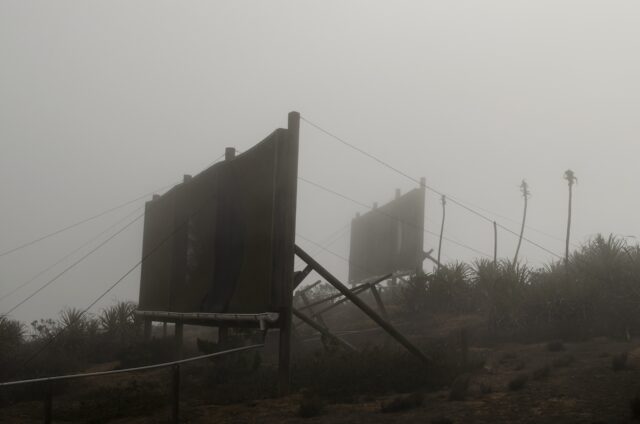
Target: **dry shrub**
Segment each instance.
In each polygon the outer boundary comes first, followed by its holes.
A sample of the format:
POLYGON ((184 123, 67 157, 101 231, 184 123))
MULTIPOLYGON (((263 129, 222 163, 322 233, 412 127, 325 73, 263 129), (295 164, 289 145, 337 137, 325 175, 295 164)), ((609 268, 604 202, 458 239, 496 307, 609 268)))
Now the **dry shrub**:
POLYGON ((508 389, 512 391, 516 391, 522 389, 526 384, 528 380, 528 375, 526 374, 520 374, 516 376, 508 383, 508 389))
POLYGON ((419 392, 415 392, 407 395, 401 395, 394 398, 391 401, 383 403, 381 406, 381 413, 390 413, 403 411, 417 408, 423 405, 424 401, 424 395, 419 392))

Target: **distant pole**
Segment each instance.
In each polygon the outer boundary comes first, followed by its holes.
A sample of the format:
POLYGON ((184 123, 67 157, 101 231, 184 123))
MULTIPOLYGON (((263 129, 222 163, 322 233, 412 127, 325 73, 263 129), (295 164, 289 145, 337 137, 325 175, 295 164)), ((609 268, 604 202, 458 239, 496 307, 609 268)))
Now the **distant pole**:
POLYGON ((494 237, 494 256, 493 254, 494 260, 493 258, 494 268, 497 264, 497 241, 498 243, 497 236, 497 225, 496 221, 493 221, 494 237))
POLYGON ((437 262, 437 271, 441 270, 440 269, 441 259, 441 251, 443 235, 445 221, 446 203, 446 196, 442 194, 441 198, 442 208, 442 216, 441 229, 439 239, 438 251, 437 262))

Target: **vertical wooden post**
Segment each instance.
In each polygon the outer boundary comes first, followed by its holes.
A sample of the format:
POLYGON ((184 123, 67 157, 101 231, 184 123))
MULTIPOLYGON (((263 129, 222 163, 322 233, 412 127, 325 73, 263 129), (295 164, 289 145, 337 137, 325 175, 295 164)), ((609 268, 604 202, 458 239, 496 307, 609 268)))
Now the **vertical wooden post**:
POLYGON ((148 342, 151 338, 152 334, 152 320, 149 318, 144 318, 144 340, 148 342))
POLYGON ((174 424, 179 424, 180 395, 180 366, 181 365, 177 364, 172 367, 172 413, 171 422, 174 424))
POLYGON ((227 147, 226 149, 225 147, 225 161, 227 161, 235 158, 236 152, 235 148, 231 147, 227 147))
POLYGON ((276 177, 280 188, 280 193, 276 192, 282 209, 277 214, 275 226, 280 234, 276 234, 276 254, 280 256, 274 259, 278 262, 278 266, 274 270, 274 281, 279 284, 281 289, 278 294, 278 301, 280 305, 279 332, 279 349, 278 372, 279 394, 284 396, 290 393, 290 370, 292 318, 295 230, 298 163, 300 117, 299 112, 290 112, 288 116, 288 126, 285 141, 279 146, 283 149, 278 153, 284 160, 284 166, 281 166, 276 177))
POLYGON ((308 297, 306 296, 306 292, 302 291, 300 295, 305 306, 308 310, 310 315, 314 317, 315 321, 322 326, 326 328, 327 328, 327 326, 322 316, 322 313, 315 314, 314 310, 312 306, 309 306, 310 304, 308 297))
POLYGON ((226 345, 228 341, 228 327, 222 325, 218 327, 218 344, 221 345, 226 345))
POLYGON ((164 340, 167 336, 167 323, 165 320, 163 323, 163 338, 164 340))
POLYGON ((442 206, 442 216, 441 229, 439 237, 438 251, 437 258, 437 268, 438 272, 440 270, 441 262, 441 251, 443 235, 445 221, 446 201, 446 196, 442 194, 441 198, 442 206))
POLYGON ((420 220, 422 228, 418 232, 418 242, 416 246, 416 276, 422 276, 424 273, 424 268, 423 263, 425 258, 423 254, 424 252, 424 243, 425 213, 426 191, 426 178, 421 176, 420 181, 420 202, 418 216, 420 220))
POLYGON ((370 289, 376 302, 378 308, 382 317, 386 320, 388 321, 389 319, 386 309, 379 293, 375 285, 371 284, 370 289))
POLYGON ((177 359, 182 359, 183 355, 183 323, 179 321, 175 323, 175 335, 174 333, 175 341, 175 355, 177 359))
POLYGON ((45 389, 44 410, 44 424, 52 424, 52 411, 53 383, 47 381, 45 389))
POLYGON ((494 253, 493 258, 494 268, 497 264, 497 241, 498 243, 497 236, 497 225, 496 221, 493 221, 494 237, 494 253))

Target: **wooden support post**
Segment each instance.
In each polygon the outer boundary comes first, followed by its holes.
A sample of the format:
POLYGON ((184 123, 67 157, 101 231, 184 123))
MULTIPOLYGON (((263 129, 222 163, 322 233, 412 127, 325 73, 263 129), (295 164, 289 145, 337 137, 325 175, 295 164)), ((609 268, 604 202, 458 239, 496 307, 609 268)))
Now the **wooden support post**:
MULTIPOLYGON (((343 298, 334 303, 331 304, 317 312, 316 312, 311 316, 314 317, 318 314, 323 314, 350 300, 348 297, 343 297, 343 298)), ((351 290, 351 293, 356 296, 370 288, 371 284, 370 283, 366 283, 351 290)))
POLYGON ((181 365, 177 364, 171 367, 172 373, 172 411, 171 422, 174 424, 179 424, 180 395, 180 366, 181 365))
POLYGON ((278 229, 274 247, 278 255, 278 267, 274 268, 273 279, 280 285, 280 290, 276 296, 280 305, 279 330, 278 386, 280 396, 288 395, 290 391, 290 372, 292 320, 292 311, 294 284, 294 268, 295 248, 292 243, 295 239, 295 234, 299 141, 300 116, 299 112, 289 112, 288 117, 287 137, 279 146, 281 155, 290 159, 291 166, 280 167, 276 175, 276 183, 281 185, 280 190, 276 192, 278 203, 283 208, 276 212, 274 226, 278 229))
MULTIPOLYGON (((318 280, 313 283, 303 288, 298 292, 303 293, 305 293, 312 289, 320 284, 321 284, 322 280, 318 280)), ((310 270, 311 268, 307 266, 310 270)), ((306 271, 306 268, 305 269, 306 271)))
POLYGON ((163 338, 164 340, 167 336, 167 323, 165 320, 163 323, 163 338))
POLYGON ((308 308, 309 312, 313 315, 316 322, 320 325, 325 328, 328 328, 322 317, 322 314, 315 314, 312 306, 308 306, 310 305, 310 303, 306 294, 306 292, 301 292, 300 295, 306 308, 308 308))
POLYGON ((308 275, 312 270, 312 268, 308 266, 306 266, 302 271, 294 272, 293 290, 295 290, 302 282, 308 275))
POLYGON ((378 308, 382 317, 386 320, 390 320, 389 319, 386 309, 379 293, 377 289, 374 285, 371 285, 370 289, 376 302, 378 308))
POLYGON ((235 158, 236 154, 236 151, 234 147, 229 147, 225 148, 225 161, 228 161, 235 158))
MULTIPOLYGON (((358 293, 362 290, 367 288, 371 285, 376 285, 389 278, 393 275, 391 274, 387 274, 369 283, 365 283, 355 286, 350 289, 352 293, 358 293)), ((302 311, 318 305, 343 296, 340 292, 336 294, 332 295, 322 299, 312 302, 308 305, 298 309, 302 311)))
POLYGON ((494 268, 497 264, 497 225, 496 221, 493 221, 494 237, 494 259, 493 257, 494 268))
POLYGON ((344 340, 338 337, 331 333, 324 327, 320 325, 304 314, 295 309, 291 310, 295 316, 310 326, 314 329, 319 332, 324 336, 333 340, 344 347, 348 349, 354 351, 358 351, 355 347, 344 340))
POLYGON ((175 341, 175 355, 178 360, 183 358, 183 323, 179 321, 175 323, 175 335, 174 333, 175 341))
POLYGON ((433 250, 432 248, 429 252, 425 252, 425 257, 435 263, 438 267, 439 268, 441 264, 440 263, 437 259, 432 256, 431 253, 433 250))
POLYGON ((151 338, 152 334, 152 320, 145 317, 144 322, 144 331, 143 329, 144 335, 144 340, 148 342, 151 338))
POLYGON ((228 342, 228 327, 226 326, 219 326, 218 329, 218 344, 222 345, 226 345, 228 342))
POLYGON ((313 267, 316 272, 341 292, 375 322, 385 330, 409 351, 426 364, 430 363, 430 359, 392 326, 392 325, 382 318, 371 308, 357 296, 352 293, 349 289, 327 270, 323 267, 302 249, 296 245, 295 250, 296 254, 305 262, 313 267))
POLYGON ((443 234, 445 221, 446 207, 446 196, 442 194, 441 198, 442 206, 442 216, 441 227, 440 231, 438 248, 437 257, 437 271, 440 271, 441 261, 441 253, 443 234))
POLYGON ((52 407, 53 387, 53 383, 48 381, 45 385, 44 411, 44 424, 52 424, 52 407))

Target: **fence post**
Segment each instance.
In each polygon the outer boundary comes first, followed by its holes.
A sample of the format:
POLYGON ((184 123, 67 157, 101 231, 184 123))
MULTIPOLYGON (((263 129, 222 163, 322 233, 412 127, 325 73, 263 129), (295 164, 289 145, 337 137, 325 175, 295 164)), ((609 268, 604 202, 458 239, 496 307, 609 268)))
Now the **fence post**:
POLYGON ((175 332, 174 336, 175 350, 175 356, 177 360, 183 359, 183 324, 180 320, 175 323, 175 332))
POLYGON ((145 317, 144 320, 144 339, 145 341, 149 341, 151 339, 152 335, 152 319, 145 317))
POLYGON ((179 413, 180 391, 180 364, 175 364, 172 368, 172 423, 177 424, 179 423, 179 413))
POLYGON ((44 424, 52 424, 52 396, 53 392, 52 387, 53 383, 48 381, 45 385, 44 413, 44 424))

